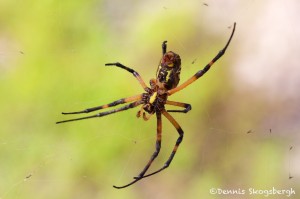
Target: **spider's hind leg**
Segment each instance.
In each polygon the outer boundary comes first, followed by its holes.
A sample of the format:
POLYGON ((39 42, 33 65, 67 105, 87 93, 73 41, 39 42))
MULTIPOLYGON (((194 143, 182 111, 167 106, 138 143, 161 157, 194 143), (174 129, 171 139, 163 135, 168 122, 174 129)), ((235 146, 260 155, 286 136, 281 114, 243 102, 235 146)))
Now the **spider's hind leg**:
POLYGON ((169 96, 185 88, 189 85, 196 81, 198 79, 206 73, 216 61, 220 59, 225 53, 233 37, 235 31, 236 23, 234 23, 233 29, 228 41, 227 42, 224 48, 220 50, 216 56, 201 70, 200 70, 196 73, 189 79, 177 87, 174 88, 170 90, 168 90, 168 94, 169 96))
POLYGON ((167 49, 167 43, 166 45, 167 41, 164 41, 162 44, 162 51, 163 55, 166 53, 167 49))
POLYGON ((145 177, 145 174, 151 165, 154 160, 158 155, 160 151, 161 145, 161 138, 162 126, 161 113, 159 112, 156 113, 157 119, 157 137, 155 151, 152 155, 149 161, 145 167, 140 174, 136 177, 133 178, 135 179, 131 182, 125 185, 121 186, 115 186, 115 185, 112 187, 119 189, 125 188, 132 185, 133 184, 137 182, 145 177))
POLYGON ((182 142, 184 133, 182 129, 175 119, 170 115, 167 111, 163 110, 162 113, 172 124, 176 129, 179 135, 179 136, 176 142, 171 154, 166 162, 163 167, 154 172, 151 173, 143 176, 143 178, 145 178, 153 175, 160 172, 165 169, 168 168, 172 161, 174 157, 181 142, 182 142))
POLYGON ((145 167, 137 177, 134 177, 134 179, 138 179, 143 178, 143 177, 151 165, 154 160, 158 155, 160 151, 161 147, 161 142, 162 128, 162 124, 161 113, 159 112, 156 113, 157 119, 157 135, 156 142, 155 151, 152 155, 149 161, 145 167))

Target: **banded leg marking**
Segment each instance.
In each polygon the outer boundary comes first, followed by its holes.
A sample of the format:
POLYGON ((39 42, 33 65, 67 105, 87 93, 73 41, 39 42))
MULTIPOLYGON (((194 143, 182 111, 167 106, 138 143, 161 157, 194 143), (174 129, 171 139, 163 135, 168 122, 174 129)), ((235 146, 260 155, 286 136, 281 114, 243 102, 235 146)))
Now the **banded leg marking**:
POLYGON ((120 68, 124 69, 133 74, 135 78, 139 81, 140 85, 142 86, 145 91, 148 91, 149 89, 142 78, 139 74, 139 73, 132 69, 118 62, 114 63, 108 63, 104 65, 107 66, 116 66, 120 68))
POLYGON ((171 101, 167 100, 166 103, 166 104, 180 107, 185 108, 182 110, 167 110, 167 112, 175 112, 186 113, 190 111, 191 109, 191 105, 186 103, 171 101))
POLYGON ((78 118, 77 118, 66 120, 56 122, 56 124, 58 124, 62 123, 75 121, 87 119, 99 117, 101 117, 115 113, 129 109, 133 108, 143 103, 142 102, 141 100, 139 101, 138 101, 131 103, 119 108, 104 112, 99 113, 95 115, 89 116, 78 118))
POLYGON ((142 99, 142 94, 138 95, 125 98, 120 99, 115 101, 108 104, 103 105, 91 108, 87 108, 87 109, 81 111, 71 112, 62 112, 62 114, 77 114, 93 112, 94 111, 103 109, 115 106, 117 105, 126 103, 139 100, 142 99))
POLYGON ((236 23, 234 23, 233 30, 229 39, 227 43, 223 49, 219 51, 219 53, 206 65, 203 69, 199 71, 189 79, 185 82, 179 86, 175 88, 170 90, 167 92, 169 96, 183 89, 192 83, 205 74, 216 61, 223 56, 226 50, 230 43, 235 31, 236 23))

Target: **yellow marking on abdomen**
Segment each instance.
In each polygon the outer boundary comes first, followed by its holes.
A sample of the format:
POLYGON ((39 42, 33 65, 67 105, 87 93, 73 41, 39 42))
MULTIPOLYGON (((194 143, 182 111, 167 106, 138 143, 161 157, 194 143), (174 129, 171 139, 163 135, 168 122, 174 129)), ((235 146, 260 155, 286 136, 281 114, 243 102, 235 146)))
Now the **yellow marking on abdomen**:
POLYGON ((170 78, 171 71, 167 71, 166 80, 168 82, 170 78))

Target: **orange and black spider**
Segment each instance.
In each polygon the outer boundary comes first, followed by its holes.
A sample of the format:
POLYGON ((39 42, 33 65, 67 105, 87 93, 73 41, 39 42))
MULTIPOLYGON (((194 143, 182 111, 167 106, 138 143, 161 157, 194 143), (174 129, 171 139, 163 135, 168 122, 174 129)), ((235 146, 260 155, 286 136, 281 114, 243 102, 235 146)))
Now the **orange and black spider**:
POLYGON ((137 113, 137 117, 143 117, 144 120, 148 120, 153 114, 156 114, 157 122, 157 131, 155 151, 152 155, 149 161, 145 167, 133 181, 123 186, 112 186, 119 189, 127 187, 142 179, 160 172, 169 167, 183 138, 184 132, 178 123, 168 112, 172 112, 186 113, 191 110, 191 105, 186 103, 172 101, 168 100, 168 97, 183 89, 195 81, 207 72, 210 68, 225 52, 234 34, 236 23, 234 23, 233 29, 230 38, 225 46, 203 69, 199 71, 184 83, 177 87, 180 79, 181 65, 181 60, 179 55, 171 51, 167 51, 167 41, 164 41, 162 45, 162 58, 156 72, 156 78, 150 80, 150 87, 147 86, 139 74, 134 70, 118 62, 105 64, 107 66, 115 66, 123 69, 133 74, 143 88, 145 93, 130 97, 120 99, 111 103, 75 112, 64 112, 61 114, 75 114, 86 113, 115 106, 126 103, 130 104, 114 109, 89 116, 66 120, 57 122, 57 124, 62 123, 86 119, 100 117, 126 110, 142 105, 140 109, 137 113), (162 129, 162 115, 167 118, 176 129, 179 135, 171 154, 163 166, 163 167, 151 173, 147 174, 146 173, 154 160, 158 155, 161 149, 162 129), (166 110, 165 105, 177 106, 184 109, 179 110, 166 110))

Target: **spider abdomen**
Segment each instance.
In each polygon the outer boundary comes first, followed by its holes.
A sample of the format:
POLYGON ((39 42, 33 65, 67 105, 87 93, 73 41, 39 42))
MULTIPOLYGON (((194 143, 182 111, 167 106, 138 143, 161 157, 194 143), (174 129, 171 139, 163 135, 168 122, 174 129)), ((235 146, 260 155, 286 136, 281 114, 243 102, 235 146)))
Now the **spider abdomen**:
POLYGON ((171 51, 168 52, 164 54, 157 72, 157 84, 160 89, 170 90, 171 89, 175 88, 178 84, 180 80, 181 62, 180 56, 177 54, 171 51))

